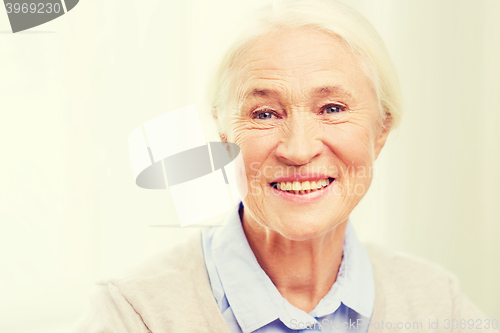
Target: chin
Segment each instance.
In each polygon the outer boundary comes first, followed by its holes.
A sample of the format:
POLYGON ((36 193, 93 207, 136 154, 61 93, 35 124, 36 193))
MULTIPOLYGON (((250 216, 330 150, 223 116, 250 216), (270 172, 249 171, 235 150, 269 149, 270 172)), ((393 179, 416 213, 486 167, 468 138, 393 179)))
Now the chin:
POLYGON ((291 240, 299 241, 303 241, 315 238, 322 235, 326 232, 334 228, 336 226, 326 221, 322 221, 312 218, 308 219, 287 219, 285 223, 281 224, 279 229, 276 230, 285 237, 291 240))

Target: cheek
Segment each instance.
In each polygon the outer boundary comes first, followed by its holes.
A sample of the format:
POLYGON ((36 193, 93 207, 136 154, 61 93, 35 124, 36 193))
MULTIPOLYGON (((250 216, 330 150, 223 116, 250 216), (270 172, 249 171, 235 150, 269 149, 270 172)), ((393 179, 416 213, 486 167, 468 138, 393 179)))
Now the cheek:
MULTIPOLYGON (((374 140, 373 140, 370 126, 366 126, 361 124, 351 123, 339 124, 335 129, 325 132, 327 137, 325 141, 328 142, 329 146, 341 163, 341 167, 350 169, 353 168, 368 167, 373 164, 374 156, 374 140)), ((347 172, 352 170, 343 170, 347 172)))
POLYGON ((374 150, 374 144, 371 132, 371 128, 357 124, 349 123, 351 124, 342 124, 329 134, 327 141, 338 162, 338 172, 339 182, 336 189, 336 193, 341 197, 344 203, 351 207, 359 202, 369 189, 372 180, 373 172, 374 150))
POLYGON ((236 129, 231 134, 232 141, 240 147, 248 177, 258 177, 267 159, 273 152, 276 146, 275 134, 273 136, 273 131, 249 130, 234 128, 236 129))

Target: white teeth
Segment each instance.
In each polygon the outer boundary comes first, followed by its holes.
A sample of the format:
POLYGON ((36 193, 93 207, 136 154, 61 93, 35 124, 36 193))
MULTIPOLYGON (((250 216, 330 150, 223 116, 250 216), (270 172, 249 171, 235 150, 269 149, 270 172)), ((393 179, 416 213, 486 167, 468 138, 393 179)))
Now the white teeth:
POLYGON ((300 182, 296 181, 292 182, 284 182, 276 183, 276 188, 279 190, 292 192, 296 194, 298 193, 303 194, 308 193, 312 191, 318 190, 329 185, 330 181, 329 179, 322 179, 315 181, 308 181, 300 182))

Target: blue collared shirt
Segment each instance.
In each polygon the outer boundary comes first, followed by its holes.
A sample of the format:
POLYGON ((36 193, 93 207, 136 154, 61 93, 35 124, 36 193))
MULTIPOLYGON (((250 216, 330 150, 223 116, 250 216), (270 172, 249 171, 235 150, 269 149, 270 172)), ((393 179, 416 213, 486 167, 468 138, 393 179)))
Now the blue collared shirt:
POLYGON ((349 220, 346 228, 342 260, 336 280, 331 289, 309 314, 289 303, 279 292, 257 261, 248 243, 236 207, 227 217, 223 227, 212 227, 202 231, 202 243, 207 271, 215 299, 231 333, 266 332, 336 332, 346 331, 363 333, 367 331, 367 325, 374 307, 374 282, 371 264, 365 249, 358 240, 349 220))

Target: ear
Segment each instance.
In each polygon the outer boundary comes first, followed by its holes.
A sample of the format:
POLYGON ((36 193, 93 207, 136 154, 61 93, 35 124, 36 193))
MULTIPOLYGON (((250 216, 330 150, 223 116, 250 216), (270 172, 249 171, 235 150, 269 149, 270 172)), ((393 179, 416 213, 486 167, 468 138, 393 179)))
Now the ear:
POLYGON ((375 159, 377 159, 384 145, 391 129, 392 123, 392 116, 390 113, 386 113, 385 116, 382 127, 379 132, 377 137, 375 140, 375 159))
MULTIPOLYGON (((233 154, 234 146, 234 145, 229 144, 228 141, 227 136, 224 134, 219 133, 220 138, 222 143, 224 143, 224 145, 228 154, 231 159, 235 159, 233 158, 236 157, 237 153, 236 155, 233 154)), ((239 150, 238 151, 239 153, 239 150)))
MULTIPOLYGON (((212 116, 216 123, 216 125, 218 120, 217 109, 214 107, 212 107, 211 112, 212 116)), ((227 143, 227 136, 224 134, 219 133, 219 134, 221 141, 227 143)), ((218 124, 217 127, 219 127, 218 124)))
POLYGON ((219 134, 221 141, 226 143, 228 142, 227 140, 227 136, 224 134, 219 133, 219 134))

